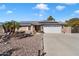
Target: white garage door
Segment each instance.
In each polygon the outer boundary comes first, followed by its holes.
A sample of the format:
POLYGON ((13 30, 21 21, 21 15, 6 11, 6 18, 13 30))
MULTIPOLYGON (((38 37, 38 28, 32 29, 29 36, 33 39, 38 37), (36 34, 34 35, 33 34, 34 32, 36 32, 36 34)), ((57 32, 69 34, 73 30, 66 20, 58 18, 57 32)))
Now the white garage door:
POLYGON ((44 29, 44 33, 61 33, 61 26, 57 27, 53 26, 55 27, 51 26, 44 26, 43 31, 44 29))

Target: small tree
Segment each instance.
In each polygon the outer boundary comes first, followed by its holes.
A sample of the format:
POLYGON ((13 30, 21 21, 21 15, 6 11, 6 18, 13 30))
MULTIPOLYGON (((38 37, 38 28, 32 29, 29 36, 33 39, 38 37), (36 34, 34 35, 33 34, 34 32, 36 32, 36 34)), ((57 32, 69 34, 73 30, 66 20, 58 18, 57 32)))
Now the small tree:
POLYGON ((73 18, 68 21, 66 21, 66 25, 69 26, 74 27, 75 26, 79 26, 79 18, 73 18))
POLYGON ((50 16, 46 19, 49 21, 55 21, 55 19, 51 16, 50 16))
POLYGON ((15 33, 15 29, 19 29, 19 23, 15 21, 8 21, 10 22, 6 22, 3 24, 2 25, 3 28, 5 33, 7 33, 11 34, 15 33))
POLYGON ((67 26, 68 28, 68 26, 72 27, 72 32, 75 33, 79 33, 79 18, 73 18, 68 21, 66 21, 65 26, 67 26))

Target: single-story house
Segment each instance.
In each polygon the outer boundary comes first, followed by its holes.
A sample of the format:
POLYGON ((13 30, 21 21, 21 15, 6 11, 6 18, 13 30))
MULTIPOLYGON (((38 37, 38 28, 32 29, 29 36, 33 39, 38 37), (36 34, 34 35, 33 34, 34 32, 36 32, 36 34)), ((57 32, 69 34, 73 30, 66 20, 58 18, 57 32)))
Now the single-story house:
POLYGON ((63 33, 67 32, 70 33, 72 31, 70 29, 72 28, 67 28, 63 26, 63 23, 54 21, 23 21, 25 22, 20 22, 20 27, 18 31, 22 31, 34 33, 38 32, 51 33, 63 33))
MULTIPOLYGON (((16 31, 24 31, 27 33, 33 33, 33 34, 38 32, 49 33, 71 33, 71 27, 64 27, 64 23, 53 21, 22 21, 21 23, 20 21, 20 26, 19 30, 16 29, 16 31)), ((0 32, 1 33, 5 32, 4 31, 1 27, 0 32)))

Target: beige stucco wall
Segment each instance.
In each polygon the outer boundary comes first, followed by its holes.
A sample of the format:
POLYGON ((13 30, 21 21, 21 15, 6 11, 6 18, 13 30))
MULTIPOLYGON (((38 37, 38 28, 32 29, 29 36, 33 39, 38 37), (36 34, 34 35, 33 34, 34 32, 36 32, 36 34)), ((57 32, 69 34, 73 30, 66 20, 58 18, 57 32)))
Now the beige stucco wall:
POLYGON ((28 27, 20 27, 18 31, 28 31, 28 27))
POLYGON ((26 33, 31 31, 29 29, 28 31, 28 26, 24 27, 20 27, 19 30, 16 31, 25 31, 26 33))
POLYGON ((27 33, 31 33, 34 34, 35 32, 34 26, 32 25, 30 29, 31 30, 28 30, 28 26, 24 27, 20 27, 19 30, 16 29, 16 31, 24 31, 27 33))
POLYGON ((35 34, 36 33, 35 28, 32 24, 31 26, 31 30, 32 34, 35 34))
POLYGON ((65 33, 71 33, 71 27, 63 27, 62 32, 65 33))

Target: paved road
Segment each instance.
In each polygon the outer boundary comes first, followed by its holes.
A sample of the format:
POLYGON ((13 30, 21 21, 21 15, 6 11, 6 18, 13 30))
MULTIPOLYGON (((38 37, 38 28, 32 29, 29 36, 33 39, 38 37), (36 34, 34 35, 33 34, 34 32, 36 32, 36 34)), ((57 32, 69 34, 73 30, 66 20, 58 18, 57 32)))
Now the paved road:
POLYGON ((44 47, 46 54, 46 56, 79 56, 79 34, 44 34, 44 47))

